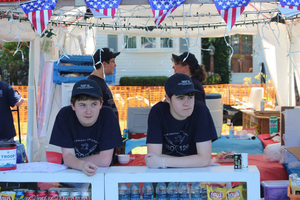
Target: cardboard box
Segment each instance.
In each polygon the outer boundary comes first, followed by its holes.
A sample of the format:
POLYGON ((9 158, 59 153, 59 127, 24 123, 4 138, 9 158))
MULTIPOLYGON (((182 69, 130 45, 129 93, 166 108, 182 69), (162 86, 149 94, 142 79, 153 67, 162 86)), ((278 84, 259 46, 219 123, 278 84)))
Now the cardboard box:
POLYGON ((293 150, 294 147, 299 147, 299 151, 300 149, 300 123, 298 123, 300 115, 300 111, 299 107, 282 107, 281 110, 281 140, 281 145, 284 145, 286 149, 284 153, 285 159, 285 163, 289 163, 291 162, 298 161, 300 158, 300 154, 299 152, 299 156, 295 150, 291 152, 290 149, 293 150))
POLYGON ((286 154, 285 152, 285 156, 287 155, 289 156, 285 157, 285 161, 289 161, 285 163, 287 163, 295 161, 299 161, 300 159, 300 146, 295 146, 297 147, 293 147, 285 148, 286 154))
POLYGON ((285 120, 284 111, 288 109, 294 109, 294 107, 292 106, 282 106, 280 112, 281 110, 280 115, 280 125, 281 141, 281 146, 284 146, 285 145, 283 137, 284 137, 285 131, 285 120))

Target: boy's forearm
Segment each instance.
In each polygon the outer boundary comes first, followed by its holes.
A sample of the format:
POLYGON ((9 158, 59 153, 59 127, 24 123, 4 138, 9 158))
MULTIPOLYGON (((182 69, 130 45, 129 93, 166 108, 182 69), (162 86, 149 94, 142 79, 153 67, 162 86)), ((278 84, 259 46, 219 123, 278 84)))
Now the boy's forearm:
POLYGON ((82 170, 83 166, 85 163, 85 161, 83 160, 81 160, 75 157, 76 156, 69 155, 65 155, 63 159, 64 159, 64 165, 65 165, 71 168, 79 170, 82 170))
POLYGON ((209 165, 211 160, 211 157, 207 155, 195 155, 180 157, 176 157, 162 154, 162 156, 166 156, 166 157, 164 165, 166 167, 205 167, 209 165))
POLYGON ((99 167, 109 167, 111 163, 113 154, 113 150, 108 150, 106 151, 102 151, 98 154, 93 155, 91 156, 80 158, 78 159, 85 161, 91 162, 98 166, 99 167))

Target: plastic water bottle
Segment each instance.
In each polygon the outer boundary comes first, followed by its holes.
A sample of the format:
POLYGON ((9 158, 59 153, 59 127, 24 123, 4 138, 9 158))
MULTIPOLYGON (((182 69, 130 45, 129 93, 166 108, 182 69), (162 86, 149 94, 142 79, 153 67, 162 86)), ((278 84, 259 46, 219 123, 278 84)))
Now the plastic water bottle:
POLYGON ((202 190, 201 186, 199 182, 193 182, 191 186, 191 200, 202 200, 202 190))
POLYGON ((134 182, 135 183, 131 183, 130 188, 130 199, 133 200, 140 200, 140 187, 138 183, 134 182))
POLYGON ((152 183, 148 182, 147 182, 145 183, 144 184, 142 189, 143 191, 143 200, 153 200, 154 189, 152 183))
POLYGON ((178 185, 180 186, 178 188, 179 200, 190 200, 189 193, 189 187, 187 183, 188 182, 182 182, 178 185))
POLYGON ((156 200, 167 200, 167 191, 166 184, 163 182, 159 182, 156 187, 156 200))
POLYGON ((178 186, 176 182, 170 182, 168 185, 167 191, 168 195, 168 200, 178 200, 178 186))
POLYGON ((129 195, 130 193, 129 188, 127 184, 128 183, 119 183, 119 200, 130 200, 129 195))

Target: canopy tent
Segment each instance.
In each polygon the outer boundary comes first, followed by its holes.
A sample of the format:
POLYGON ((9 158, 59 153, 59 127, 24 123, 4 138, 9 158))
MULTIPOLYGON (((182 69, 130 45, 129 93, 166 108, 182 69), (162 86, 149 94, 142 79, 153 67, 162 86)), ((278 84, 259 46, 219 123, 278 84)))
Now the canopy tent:
POLYGON ((279 105, 289 106, 295 105, 294 82, 294 72, 297 82, 299 82, 300 68, 300 61, 297 55, 300 49, 300 27, 297 16, 287 19, 285 24, 275 23, 270 21, 278 12, 279 3, 276 1, 269 1, 263 0, 251 1, 243 13, 237 21, 230 33, 226 30, 226 25, 216 9, 212 1, 208 0, 187 0, 183 5, 179 7, 157 28, 154 24, 154 18, 148 2, 144 0, 140 1, 126 0, 122 1, 114 18, 104 18, 98 19, 86 14, 86 8, 83 1, 59 0, 57 6, 52 16, 48 26, 48 30, 52 30, 56 35, 52 37, 55 49, 54 55, 44 54, 40 49, 43 41, 47 39, 46 37, 41 38, 34 30, 17 2, 13 3, 0 3, 0 11, 2 15, 2 19, 0 19, 0 37, 4 42, 13 41, 30 41, 30 62, 28 106, 28 138, 27 136, 29 160, 40 160, 42 156, 39 150, 42 138, 38 138, 37 109, 36 105, 41 76, 44 69, 44 61, 58 59, 58 50, 65 54, 67 46, 62 40, 62 34, 70 35, 71 40, 75 40, 73 33, 75 29, 84 32, 86 36, 81 39, 86 40, 91 38, 94 42, 94 48, 98 48, 102 46, 95 42, 99 34, 117 34, 135 36, 158 37, 177 37, 186 38, 193 37, 197 38, 208 37, 221 37, 236 34, 240 34, 255 35, 259 33, 262 45, 263 52, 275 87, 279 105))

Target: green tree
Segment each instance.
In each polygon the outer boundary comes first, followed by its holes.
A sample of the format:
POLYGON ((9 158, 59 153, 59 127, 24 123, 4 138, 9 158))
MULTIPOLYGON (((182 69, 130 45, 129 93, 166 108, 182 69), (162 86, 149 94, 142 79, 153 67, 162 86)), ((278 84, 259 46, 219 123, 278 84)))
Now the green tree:
MULTIPOLYGON (((224 37, 219 38, 203 38, 202 41, 202 48, 204 49, 208 49, 211 43, 215 48, 214 57, 214 73, 216 73, 220 75, 221 76, 221 80, 220 84, 228 84, 230 81, 231 77, 229 61, 230 51, 230 47, 227 46, 224 37)), ((208 51, 202 51, 203 58, 202 62, 205 66, 207 72, 210 68, 210 52, 208 51)), ((229 38, 227 36, 226 38, 227 42, 229 42, 229 38)))
POLYGON ((29 49, 26 43, 20 43, 19 47, 17 42, 9 42, 4 44, 2 50, 0 60, 0 65, 2 69, 3 72, 1 78, 2 76, 2 81, 12 85, 12 84, 17 85, 28 85, 28 81, 29 59, 29 49), (19 48, 18 52, 14 55, 13 55, 17 48, 19 48), (22 53, 23 51, 23 55, 22 57, 22 53))

